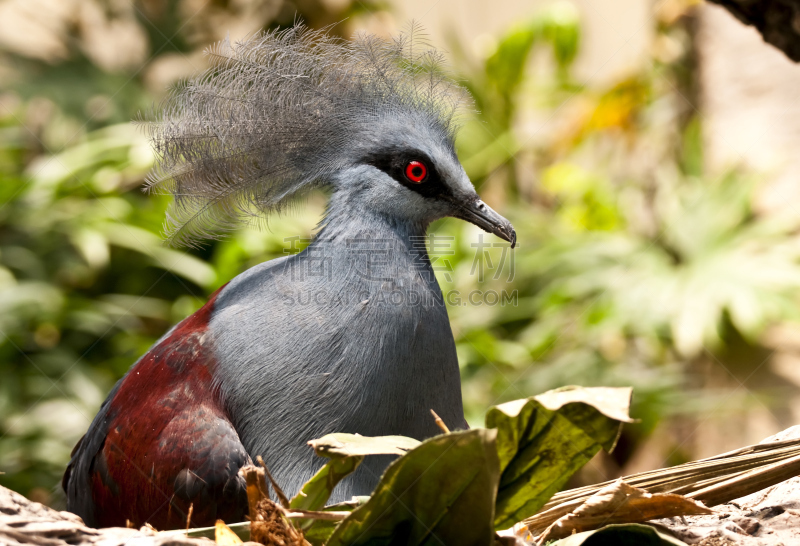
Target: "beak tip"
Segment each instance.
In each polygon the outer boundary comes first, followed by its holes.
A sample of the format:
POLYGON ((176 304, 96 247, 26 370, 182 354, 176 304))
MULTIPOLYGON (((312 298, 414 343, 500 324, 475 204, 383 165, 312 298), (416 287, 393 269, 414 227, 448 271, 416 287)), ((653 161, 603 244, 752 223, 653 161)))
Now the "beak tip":
POLYGON ((457 210, 453 216, 460 218, 477 226, 487 232, 493 234, 510 243, 512 249, 516 247, 517 237, 516 232, 510 222, 500 215, 479 199, 467 204, 460 204, 457 210))

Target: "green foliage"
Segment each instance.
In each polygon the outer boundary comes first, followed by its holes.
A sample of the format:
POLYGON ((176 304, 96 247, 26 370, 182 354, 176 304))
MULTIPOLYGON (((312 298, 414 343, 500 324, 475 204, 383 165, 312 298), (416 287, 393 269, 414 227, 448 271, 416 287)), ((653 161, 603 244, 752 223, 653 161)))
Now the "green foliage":
POLYGON ((486 428, 443 434, 422 442, 398 436, 366 437, 350 434, 330 434, 309 443, 318 455, 333 457, 303 488, 303 492, 290 502, 292 508, 321 509, 336 482, 355 469, 365 456, 392 454, 401 455, 386 470, 371 497, 337 525, 323 520, 301 520, 300 527, 309 530, 307 538, 315 544, 337 545, 342 544, 492 544, 495 529, 504 529, 536 513, 564 483, 600 449, 612 450, 623 422, 632 422, 628 414, 631 391, 626 389, 568 387, 491 408, 486 416, 486 428), (339 463, 334 480, 330 479, 334 463, 339 463))
POLYGON ((501 472, 494 524, 496 529, 505 529, 534 514, 561 488, 574 473, 582 467, 602 448, 609 452, 613 449, 621 431, 621 422, 630 422, 628 411, 631 393, 630 389, 583 389, 576 387, 568 387, 535 397, 515 401, 491 408, 486 416, 486 428, 498 429, 497 446, 501 472))
MULTIPOLYGON (((752 183, 735 173, 714 181, 663 179, 653 199, 655 230, 650 237, 630 231, 601 229, 563 234, 549 243, 518 256, 517 268, 522 281, 542 283, 532 307, 548 317, 519 335, 536 349, 575 319, 574 305, 584 311, 590 304, 594 312, 583 319, 584 348, 593 336, 599 353, 612 352, 601 345, 610 335, 619 340, 623 354, 630 338, 644 338, 672 349, 684 357, 695 357, 707 347, 715 349, 724 345, 724 323, 727 318, 739 332, 754 342, 767 324, 782 319, 797 319, 793 297, 800 285, 800 253, 788 240, 796 227, 795 220, 758 218, 750 208, 752 183)), ((551 345, 550 351, 558 350, 558 345, 551 345)))
POLYGON ((495 50, 486 60, 482 73, 478 73, 465 82, 480 109, 486 114, 487 108, 491 110, 490 118, 497 128, 510 126, 518 103, 517 95, 524 80, 529 57, 534 48, 541 45, 550 46, 557 69, 557 74, 561 83, 566 83, 569 76, 568 71, 577 54, 580 43, 579 17, 576 8, 569 2, 559 2, 543 10, 528 22, 513 27, 501 38, 495 50))
POLYGON ((580 43, 580 30, 577 9, 569 2, 559 2, 542 11, 526 23, 512 27, 499 41, 493 53, 487 57, 481 65, 476 66, 468 59, 460 44, 452 42, 451 47, 465 77, 463 83, 471 94, 480 113, 479 117, 467 120, 459 138, 460 157, 470 177, 476 182, 512 161, 522 147, 514 129, 516 119, 521 102, 520 97, 526 82, 526 70, 532 52, 542 46, 550 46, 557 69, 557 85, 547 87, 545 94, 553 98, 561 95, 570 88, 569 69, 578 51, 580 43))
POLYGON ((339 524, 327 542, 328 546, 341 545, 401 543, 410 545, 435 544, 490 544, 493 533, 492 523, 499 471, 493 430, 478 429, 452 433, 431 438, 390 465, 370 499, 339 524))
POLYGON ((290 507, 295 509, 310 510, 319 510, 324 507, 334 488, 342 479, 354 471, 364 458, 360 456, 349 456, 338 458, 333 458, 327 463, 306 483, 298 494, 290 501, 290 507))
MULTIPOLYGON (((602 88, 582 88, 572 83, 570 56, 562 56, 553 78, 530 78, 531 61, 521 56, 538 45, 532 30, 523 41, 520 28, 538 28, 535 22, 512 29, 483 64, 472 64, 457 56, 459 68, 474 88, 481 114, 466 123, 458 149, 466 170, 495 208, 502 208, 517 228, 519 247, 501 277, 468 275, 470 255, 457 249, 452 259, 456 280, 439 279, 450 290, 518 290, 517 305, 450 307, 457 340, 468 420, 477 424, 487 404, 571 383, 633 385, 639 394, 635 408, 644 421, 631 429, 634 444, 670 414, 704 411, 719 400, 709 395, 700 397, 688 387, 685 372, 696 360, 710 354, 719 361, 737 338, 757 347, 767 326, 796 319, 800 256, 792 242, 798 226, 795 219, 764 216, 755 210, 758 179, 736 168, 719 174, 704 171, 700 120, 681 111, 680 76, 683 72, 683 57, 666 66, 657 62, 602 88), (524 122, 532 119, 563 120, 527 129, 524 122), (506 96, 492 91, 508 84, 506 96)), ((457 247, 477 237, 472 227, 444 221, 437 231, 454 237, 457 247)), ((674 41, 681 31, 674 24, 658 27, 674 41)))

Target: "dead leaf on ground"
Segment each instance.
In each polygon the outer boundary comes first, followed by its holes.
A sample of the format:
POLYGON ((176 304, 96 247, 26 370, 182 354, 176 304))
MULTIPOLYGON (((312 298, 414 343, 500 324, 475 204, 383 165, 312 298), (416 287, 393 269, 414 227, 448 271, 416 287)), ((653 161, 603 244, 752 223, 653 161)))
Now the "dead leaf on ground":
POLYGON ((249 509, 250 525, 250 540, 265 545, 281 544, 288 546, 309 546, 301 531, 297 530, 284 516, 284 509, 270 499, 267 492, 265 468, 248 465, 239 470, 246 479, 249 509))
POLYGON ((710 514, 714 512, 698 501, 676 494, 663 493, 651 494, 642 489, 634 488, 620 479, 599 491, 570 513, 560 518, 548 527, 538 538, 538 544, 569 536, 573 533, 587 531, 611 524, 644 522, 654 519, 690 515, 710 514))
POLYGON ((319 456, 330 457, 347 457, 373 455, 403 455, 408 451, 420 445, 420 441, 415 439, 402 436, 391 436, 367 437, 356 434, 340 433, 333 433, 307 442, 319 456))
POLYGON ((215 524, 215 543, 222 546, 234 546, 244 543, 222 520, 217 520, 215 524))

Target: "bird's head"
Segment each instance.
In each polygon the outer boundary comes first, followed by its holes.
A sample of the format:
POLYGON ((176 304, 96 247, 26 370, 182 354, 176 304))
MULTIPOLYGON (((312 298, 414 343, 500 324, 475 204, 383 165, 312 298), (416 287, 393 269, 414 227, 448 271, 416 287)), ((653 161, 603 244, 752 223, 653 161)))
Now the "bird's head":
POLYGON ((348 153, 352 161, 332 178, 335 192, 347 194, 342 200, 360 212, 380 214, 399 222, 406 221, 426 225, 432 221, 448 216, 463 219, 515 245, 516 234, 510 222, 492 209, 480 199, 457 157, 451 134, 422 112, 395 112, 372 125, 363 139, 354 143, 348 153))
POLYGON ((236 223, 280 208, 290 199, 313 187, 331 187, 338 215, 377 214, 395 221, 427 226, 431 221, 450 216, 466 220, 516 245, 516 235, 510 222, 482 202, 457 158, 454 143, 458 111, 468 99, 465 91, 443 72, 441 55, 420 41, 416 29, 389 42, 369 35, 348 42, 298 25, 289 30, 261 34, 235 45, 223 42, 209 52, 216 65, 206 73, 176 88, 149 125, 159 160, 148 186, 169 191, 175 195, 170 240, 182 244, 232 228, 236 223))

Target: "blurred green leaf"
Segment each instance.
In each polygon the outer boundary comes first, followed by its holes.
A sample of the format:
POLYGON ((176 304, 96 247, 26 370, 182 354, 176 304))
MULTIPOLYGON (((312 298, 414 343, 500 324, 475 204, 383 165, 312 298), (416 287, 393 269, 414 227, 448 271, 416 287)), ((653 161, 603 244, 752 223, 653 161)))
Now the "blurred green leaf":
POLYGON ((505 34, 499 44, 496 51, 486 62, 486 73, 489 81, 502 93, 509 97, 513 95, 520 83, 524 74, 524 66, 531 50, 536 41, 541 35, 541 23, 537 19, 525 26, 517 27, 505 34))
POLYGON ((560 78, 565 79, 567 75, 567 70, 574 60, 578 53, 580 44, 580 22, 578 10, 573 3, 561 0, 548 7, 540 16, 543 37, 552 44, 554 57, 558 66, 560 78))

